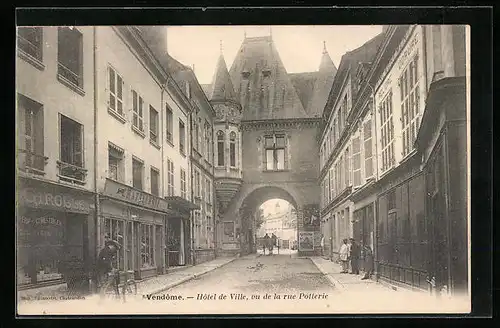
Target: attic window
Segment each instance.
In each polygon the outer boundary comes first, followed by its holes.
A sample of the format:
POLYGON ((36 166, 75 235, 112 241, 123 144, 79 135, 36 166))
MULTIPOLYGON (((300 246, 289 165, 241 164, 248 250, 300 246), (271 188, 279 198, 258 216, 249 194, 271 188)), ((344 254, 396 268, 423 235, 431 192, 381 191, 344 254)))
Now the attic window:
POLYGON ((271 74, 271 70, 266 68, 265 70, 264 68, 262 72, 264 77, 269 77, 271 74))
POLYGON ((245 79, 249 77, 250 73, 250 72, 245 70, 241 73, 243 77, 244 79, 245 77, 245 79))

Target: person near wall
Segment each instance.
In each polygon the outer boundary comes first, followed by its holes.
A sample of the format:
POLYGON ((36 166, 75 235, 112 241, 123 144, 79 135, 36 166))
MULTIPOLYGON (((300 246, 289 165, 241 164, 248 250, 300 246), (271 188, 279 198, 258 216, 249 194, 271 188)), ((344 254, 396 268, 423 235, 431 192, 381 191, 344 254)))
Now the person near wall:
POLYGON ((365 270, 365 274, 361 280, 370 279, 373 273, 374 267, 373 251, 372 250, 370 246, 364 244, 363 248, 364 256, 365 270))
POLYGON ((348 264, 349 248, 347 243, 347 239, 344 239, 339 251, 339 258, 341 262, 342 271, 339 273, 348 273, 348 264))
POLYGON ((350 251, 351 272, 351 274, 359 274, 359 262, 360 254, 361 250, 359 245, 356 242, 354 238, 350 238, 350 244, 351 242, 350 251))
POLYGON ((270 245, 269 247, 270 242, 270 238, 268 234, 266 233, 264 237, 263 238, 263 246, 264 256, 265 254, 266 248, 270 249, 270 245))
MULTIPOLYGON (((113 265, 116 260, 116 256, 119 249, 121 245, 117 242, 113 240, 106 239, 104 247, 99 253, 97 261, 97 281, 99 288, 102 287, 103 283, 106 282, 108 273, 114 269, 114 265, 113 265)), ((117 283, 119 283, 119 274, 115 278, 117 279, 117 283)))
POLYGON ((273 254, 273 249, 276 244, 277 237, 276 237, 274 233, 272 233, 272 235, 269 241, 270 248, 269 246, 270 255, 271 254, 273 254))

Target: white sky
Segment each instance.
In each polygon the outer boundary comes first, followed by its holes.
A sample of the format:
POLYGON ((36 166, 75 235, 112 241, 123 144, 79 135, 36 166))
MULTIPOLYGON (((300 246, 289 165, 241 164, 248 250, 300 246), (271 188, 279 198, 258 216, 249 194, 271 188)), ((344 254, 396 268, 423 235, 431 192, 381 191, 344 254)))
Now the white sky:
MULTIPOLYGON (((317 70, 321 59, 323 47, 323 41, 326 41, 326 47, 334 63, 338 68, 342 55, 360 46, 378 34, 382 32, 382 26, 367 25, 363 26, 272 26, 272 37, 286 69, 288 73, 309 72, 317 70)), ((168 26, 167 31, 168 53, 184 65, 195 66, 195 72, 200 84, 211 84, 217 60, 220 54, 220 44, 222 40, 223 53, 229 69, 242 43, 246 31, 247 37, 264 36, 269 35, 271 26, 168 26)))

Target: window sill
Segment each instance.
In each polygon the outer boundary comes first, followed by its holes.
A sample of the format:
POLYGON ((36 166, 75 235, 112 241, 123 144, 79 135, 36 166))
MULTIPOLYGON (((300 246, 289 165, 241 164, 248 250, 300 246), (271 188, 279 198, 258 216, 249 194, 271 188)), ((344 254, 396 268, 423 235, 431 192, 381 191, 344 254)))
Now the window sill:
POLYGON ((125 117, 109 107, 108 108, 108 113, 118 120, 119 121, 124 124, 126 121, 125 117))
POLYGON ((85 91, 79 86, 73 83, 60 74, 58 72, 57 77, 58 81, 70 89, 82 96, 85 96, 85 91))
POLYGON ((159 151, 161 148, 161 146, 156 142, 150 139, 149 141, 151 145, 158 149, 159 151))
POLYGON ((283 172, 289 172, 289 170, 287 169, 282 169, 278 170, 264 170, 261 172, 268 173, 283 172))
POLYGON ((45 66, 42 61, 36 58, 22 50, 18 48, 18 56, 22 59, 30 64, 39 70, 42 71, 45 69, 45 66))
POLYGON ((225 166, 221 166, 217 165, 216 168, 216 169, 221 170, 225 170, 225 166))
POLYGON ((169 144, 172 148, 176 148, 175 147, 172 140, 166 139, 167 144, 169 144))
POLYGON ((145 133, 133 125, 131 127, 134 132, 143 138, 145 138, 145 133))
POLYGON ((232 171, 239 171, 239 168, 231 166, 230 169, 232 171))

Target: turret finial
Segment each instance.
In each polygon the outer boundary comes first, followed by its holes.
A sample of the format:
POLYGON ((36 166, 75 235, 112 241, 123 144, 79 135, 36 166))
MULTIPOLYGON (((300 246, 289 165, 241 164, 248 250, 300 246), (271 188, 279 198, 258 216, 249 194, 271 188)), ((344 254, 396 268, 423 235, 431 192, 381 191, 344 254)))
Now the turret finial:
POLYGON ((220 52, 222 56, 223 50, 222 39, 221 41, 220 39, 220 52))
POLYGON ((323 41, 323 47, 324 45, 323 50, 323 54, 327 53, 326 46, 326 41, 323 41))
POLYGON ((271 40, 272 38, 272 26, 270 26, 269 29, 269 33, 271 40))

